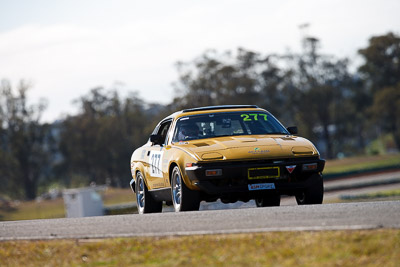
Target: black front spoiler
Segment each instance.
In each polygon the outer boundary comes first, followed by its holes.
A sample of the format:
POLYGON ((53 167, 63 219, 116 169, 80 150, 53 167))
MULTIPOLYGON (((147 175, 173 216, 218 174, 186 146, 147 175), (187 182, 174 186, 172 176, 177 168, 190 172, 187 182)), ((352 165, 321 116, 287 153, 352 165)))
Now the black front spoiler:
MULTIPOLYGON (((253 194, 254 191, 249 191, 249 184, 265 184, 269 185, 273 184, 272 188, 282 194, 294 194, 311 186, 313 182, 310 178, 313 174, 322 172, 325 165, 325 160, 313 158, 306 158, 293 161, 288 161, 258 162, 238 162, 234 164, 219 164, 215 163, 211 164, 201 164, 193 168, 187 168, 186 172, 192 184, 196 186, 205 193, 211 195, 227 195, 237 193, 248 193, 253 194), (264 167, 280 167, 280 176, 276 178, 248 180, 248 168, 262 168, 264 167), (221 170, 222 175, 214 176, 206 176, 205 171, 210 170, 221 170), (312 163, 317 163, 317 168, 311 171, 303 170, 303 165, 312 163), (294 167, 296 167, 290 173, 287 167, 294 167)), ((272 189, 263 189, 267 191, 272 189)))
POLYGON ((215 186, 212 182, 208 181, 198 181, 194 183, 200 190, 210 195, 224 195, 239 194, 244 193, 252 195, 253 194, 259 194, 260 191, 269 191, 273 190, 278 192, 281 195, 294 195, 298 192, 304 191, 307 188, 311 187, 315 181, 312 175, 310 177, 302 181, 294 182, 283 181, 268 179, 259 183, 261 185, 265 184, 269 185, 273 185, 273 188, 265 189, 250 191, 248 185, 224 186, 215 186))

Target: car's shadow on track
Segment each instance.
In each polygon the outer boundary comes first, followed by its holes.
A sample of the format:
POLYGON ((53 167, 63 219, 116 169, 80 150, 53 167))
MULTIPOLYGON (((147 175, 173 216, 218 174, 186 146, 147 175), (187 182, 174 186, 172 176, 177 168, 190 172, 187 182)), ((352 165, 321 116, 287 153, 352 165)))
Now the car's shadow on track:
MULTIPOLYGON (((215 201, 217 202, 207 202, 203 201, 200 203, 200 207, 199 210, 216 210, 233 209, 254 208, 256 208, 256 204, 254 200, 250 200, 249 202, 244 202, 240 201, 233 203, 224 204, 219 200, 215 201)), ((297 205, 295 198, 293 197, 286 196, 282 196, 281 201, 281 206, 293 206, 297 205)), ((172 206, 163 206, 163 208, 162 212, 174 212, 174 210, 172 206)))

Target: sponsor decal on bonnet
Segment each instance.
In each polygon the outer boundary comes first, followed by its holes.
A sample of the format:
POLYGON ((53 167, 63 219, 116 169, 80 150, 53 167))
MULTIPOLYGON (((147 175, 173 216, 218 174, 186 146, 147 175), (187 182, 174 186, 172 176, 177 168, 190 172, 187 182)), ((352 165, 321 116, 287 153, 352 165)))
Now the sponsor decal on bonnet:
POLYGON ((261 154, 268 153, 271 151, 269 150, 263 150, 257 147, 255 148, 253 148, 255 149, 247 152, 250 154, 261 154))

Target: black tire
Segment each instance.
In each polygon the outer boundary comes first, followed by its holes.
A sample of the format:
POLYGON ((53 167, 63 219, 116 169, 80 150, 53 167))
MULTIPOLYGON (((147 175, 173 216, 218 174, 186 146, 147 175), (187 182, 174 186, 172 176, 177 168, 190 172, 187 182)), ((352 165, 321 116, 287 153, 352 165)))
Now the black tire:
POLYGON ((269 193, 255 199, 256 205, 258 207, 265 207, 280 206, 281 197, 278 193, 274 192, 273 193, 269 192, 269 193))
POLYGON ((171 188, 172 200, 175 212, 188 211, 192 211, 199 210, 200 204, 199 195, 199 191, 190 190, 185 184, 182 178, 179 168, 176 165, 173 169, 171 177, 171 188))
POLYGON ((324 189, 322 176, 319 174, 314 174, 308 179, 310 179, 312 183, 313 184, 303 191, 295 195, 298 205, 322 204, 323 201, 324 189))
POLYGON ((143 175, 139 171, 136 175, 136 192, 137 203, 138 213, 140 214, 161 212, 162 210, 162 202, 159 202, 154 199, 149 192, 145 183, 143 175))

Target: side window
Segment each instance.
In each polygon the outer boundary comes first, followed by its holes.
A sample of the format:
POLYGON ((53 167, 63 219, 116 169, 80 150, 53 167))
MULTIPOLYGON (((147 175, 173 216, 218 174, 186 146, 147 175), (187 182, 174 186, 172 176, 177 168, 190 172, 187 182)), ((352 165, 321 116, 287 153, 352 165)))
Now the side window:
POLYGON ((159 135, 161 135, 162 139, 164 144, 166 144, 167 140, 166 139, 170 126, 172 121, 170 120, 165 122, 164 122, 161 124, 157 133, 159 135))

